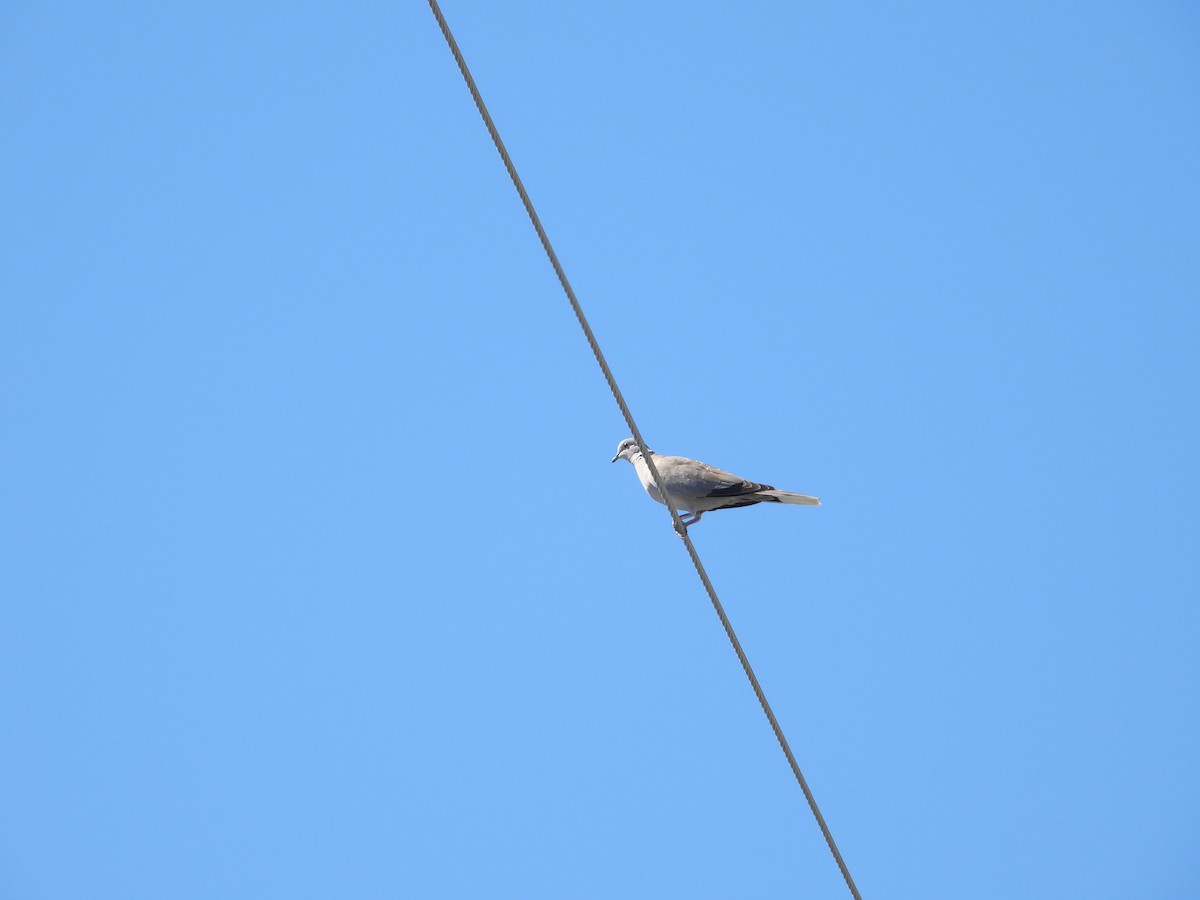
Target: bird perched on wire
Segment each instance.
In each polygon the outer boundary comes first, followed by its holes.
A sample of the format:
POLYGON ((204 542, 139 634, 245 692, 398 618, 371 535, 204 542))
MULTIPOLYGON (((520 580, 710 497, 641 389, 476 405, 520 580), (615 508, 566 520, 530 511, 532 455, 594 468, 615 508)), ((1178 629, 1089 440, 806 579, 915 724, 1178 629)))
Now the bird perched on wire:
MULTIPOLYGON (((753 482, 693 459, 677 456, 663 456, 647 449, 662 479, 672 507, 686 515, 681 519, 685 528, 698 522, 704 512, 752 505, 762 502, 771 502, 815 506, 820 504, 818 497, 778 490, 772 486, 753 482)), ((633 465, 643 488, 656 502, 664 502, 637 441, 631 437, 621 441, 612 460, 625 459, 633 465)))

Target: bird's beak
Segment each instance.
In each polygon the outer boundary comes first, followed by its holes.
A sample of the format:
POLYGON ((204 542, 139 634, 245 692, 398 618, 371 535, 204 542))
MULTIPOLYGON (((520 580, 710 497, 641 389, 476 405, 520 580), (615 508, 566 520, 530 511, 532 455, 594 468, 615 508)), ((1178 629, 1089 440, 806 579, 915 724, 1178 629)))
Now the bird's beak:
POLYGON ((620 456, 619 452, 618 454, 614 456, 610 462, 615 463, 620 456))

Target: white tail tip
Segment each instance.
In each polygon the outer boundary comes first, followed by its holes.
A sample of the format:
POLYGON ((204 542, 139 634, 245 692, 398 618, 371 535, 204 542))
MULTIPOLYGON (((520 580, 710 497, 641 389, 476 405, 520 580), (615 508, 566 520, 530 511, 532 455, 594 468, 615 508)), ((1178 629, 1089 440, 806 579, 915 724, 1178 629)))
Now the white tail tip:
POLYGON ((760 492, 764 495, 772 497, 779 502, 791 504, 817 506, 821 505, 820 499, 814 496, 795 493, 777 490, 769 490, 760 492))

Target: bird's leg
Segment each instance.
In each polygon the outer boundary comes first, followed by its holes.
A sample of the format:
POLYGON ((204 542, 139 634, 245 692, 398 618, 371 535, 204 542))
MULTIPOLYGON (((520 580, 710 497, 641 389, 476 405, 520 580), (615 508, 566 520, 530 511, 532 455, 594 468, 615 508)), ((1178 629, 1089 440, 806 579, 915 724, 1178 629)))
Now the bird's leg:
POLYGON ((680 518, 681 527, 677 525, 676 530, 680 538, 683 539, 689 526, 696 524, 700 519, 702 513, 689 513, 685 516, 681 515, 680 518))

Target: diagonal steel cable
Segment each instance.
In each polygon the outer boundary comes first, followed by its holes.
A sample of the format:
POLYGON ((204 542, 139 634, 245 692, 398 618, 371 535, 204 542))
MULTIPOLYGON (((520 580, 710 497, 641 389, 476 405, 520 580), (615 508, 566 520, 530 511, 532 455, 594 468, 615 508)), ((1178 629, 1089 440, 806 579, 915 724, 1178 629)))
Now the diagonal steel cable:
MULTIPOLYGON (((661 476, 604 356, 579 302, 505 146, 445 18, 436 0, 427 0, 498 152, 567 297, 580 326, 633 437, 637 441, 660 495, 666 499, 668 494, 661 476)), ((666 504, 676 531, 683 540, 693 564, 737 656, 848 887, 855 900, 861 900, 860 894, 781 728, 678 513, 670 504, 666 504)))

